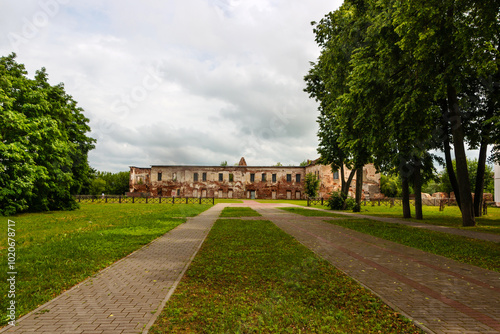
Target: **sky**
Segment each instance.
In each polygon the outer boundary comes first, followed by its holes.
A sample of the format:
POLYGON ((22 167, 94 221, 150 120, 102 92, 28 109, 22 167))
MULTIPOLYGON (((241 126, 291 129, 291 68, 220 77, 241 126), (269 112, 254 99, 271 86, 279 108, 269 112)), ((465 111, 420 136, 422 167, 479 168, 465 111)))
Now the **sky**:
POLYGON ((51 84, 64 83, 66 90, 83 109, 92 131, 89 135, 97 140, 96 148, 89 153, 90 166, 101 171, 127 171, 131 165, 145 167, 157 164, 219 165, 223 160, 235 165, 244 156, 249 165, 298 164, 304 160, 317 158, 317 103, 308 97, 303 78, 319 54, 310 21, 318 21, 329 12, 338 8, 342 1, 300 0, 182 0, 110 1, 24 0, 20 1, 2 1, 0 15, 0 55, 4 56, 16 51, 18 62, 24 64, 31 78, 39 68, 46 67, 51 84))
MULTIPOLYGON (((16 51, 17 61, 25 65, 31 78, 42 67, 46 67, 51 84, 64 83, 66 90, 83 109, 92 130, 89 135, 97 140, 96 148, 89 153, 89 164, 98 171, 128 171, 130 166, 146 167, 160 164, 217 165, 226 160, 230 166, 244 157, 249 165, 297 165, 304 160, 317 158, 317 103, 304 92, 305 84, 303 78, 320 51, 314 40, 312 21, 317 21, 341 5, 341 0, 326 1, 322 0, 169 0, 117 1, 24 0, 20 1, 2 1, 0 9, 0 55, 4 56, 16 51)), ((469 158, 477 158, 477 151, 468 151, 469 158)))

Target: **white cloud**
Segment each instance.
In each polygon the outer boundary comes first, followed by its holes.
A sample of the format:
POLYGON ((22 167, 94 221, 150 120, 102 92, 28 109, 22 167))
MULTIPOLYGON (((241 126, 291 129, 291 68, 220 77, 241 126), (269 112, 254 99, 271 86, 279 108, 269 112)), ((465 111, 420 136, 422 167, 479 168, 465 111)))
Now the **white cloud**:
POLYGON ((321 19, 328 12, 337 8, 341 2, 264 0, 248 1, 237 0, 99 1, 70 2, 66 0, 41 0, 4 3, 0 15, 0 55, 6 55, 14 51, 18 53, 18 61, 25 64, 30 74, 42 67, 46 67, 52 83, 64 82, 67 90, 79 103, 90 120, 93 136, 98 139, 97 147, 90 155, 91 166, 99 170, 114 171, 127 170, 129 165, 172 164, 218 164, 224 160, 235 164, 243 155, 251 165, 273 164, 277 162, 297 164, 303 160, 316 157, 316 105, 302 90, 305 86, 303 78, 319 51, 315 44, 310 21, 321 19))

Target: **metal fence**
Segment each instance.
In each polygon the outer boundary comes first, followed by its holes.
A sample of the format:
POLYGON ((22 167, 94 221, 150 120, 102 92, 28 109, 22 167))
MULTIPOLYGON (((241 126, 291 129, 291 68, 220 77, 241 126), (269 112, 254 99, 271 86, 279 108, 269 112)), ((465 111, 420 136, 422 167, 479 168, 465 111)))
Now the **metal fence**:
POLYGON ((133 197, 113 195, 106 195, 102 196, 96 195, 76 195, 75 198, 77 202, 82 203, 98 204, 103 203, 113 203, 118 204, 127 203, 164 204, 215 204, 215 198, 211 198, 201 197, 197 198, 193 197, 133 197))

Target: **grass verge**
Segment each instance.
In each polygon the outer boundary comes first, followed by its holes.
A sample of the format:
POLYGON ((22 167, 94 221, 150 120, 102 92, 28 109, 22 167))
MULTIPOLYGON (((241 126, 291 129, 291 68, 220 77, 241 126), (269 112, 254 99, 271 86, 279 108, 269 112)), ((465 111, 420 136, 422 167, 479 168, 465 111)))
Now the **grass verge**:
MULTIPOLYGON (((439 211, 439 207, 435 206, 423 206, 423 220, 409 219, 407 220, 434 225, 446 226, 470 230, 500 234, 500 208, 488 207, 488 214, 481 217, 476 217, 477 226, 473 227, 462 227, 462 221, 460 209, 455 206, 448 206, 444 208, 444 211, 439 211)), ((372 206, 368 204, 367 206, 362 205, 360 214, 384 217, 402 218, 402 210, 401 206, 390 207, 385 205, 377 206, 379 205, 372 206)), ((415 216, 414 207, 411 206, 413 218, 415 216)))
POLYGON ((291 207, 285 207, 283 208, 279 208, 279 209, 304 216, 313 217, 329 217, 344 218, 348 218, 348 216, 331 212, 320 211, 301 208, 291 207))
POLYGON ((393 333, 421 333, 409 320, 396 313, 370 292, 320 258, 268 221, 221 220, 216 222, 207 239, 174 293, 149 333, 330 333, 334 332, 393 333))
MULTIPOLYGON (((1 228, 0 245, 0 268, 7 268, 6 248, 7 244, 7 219, 15 221, 16 261, 17 280, 16 285, 16 316, 20 317, 92 275, 162 235, 185 221, 185 217, 194 216, 209 208, 211 205, 170 205, 148 204, 83 204, 79 210, 26 214, 9 217, 2 217, 3 223, 1 228)), ((7 284, 0 284, 1 308, 7 310, 7 284)), ((2 282, 6 281, 7 270, 2 270, 0 275, 2 282)), ((6 317, 2 316, 0 326, 7 324, 6 317)))
POLYGON ((417 228, 399 224, 380 222, 367 219, 345 219, 341 220, 329 220, 330 223, 351 229, 374 236, 412 247, 461 262, 466 263, 494 271, 500 272, 500 244, 444 233, 417 228))
POLYGON ((228 207, 224 208, 220 215, 220 217, 245 217, 262 216, 258 212, 248 207, 228 207))

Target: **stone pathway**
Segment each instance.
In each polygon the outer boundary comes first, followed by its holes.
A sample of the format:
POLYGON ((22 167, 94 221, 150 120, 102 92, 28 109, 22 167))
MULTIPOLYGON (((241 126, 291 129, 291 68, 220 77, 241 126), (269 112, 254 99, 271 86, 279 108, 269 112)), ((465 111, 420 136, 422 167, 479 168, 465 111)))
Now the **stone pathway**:
POLYGON ((3 328, 0 333, 45 333, 49 334, 62 333, 113 334, 146 332, 154 322, 177 285, 225 205, 219 204, 193 218, 188 218, 187 222, 177 227, 151 243, 119 261, 21 318, 15 327, 9 326, 3 328))
POLYGON ((337 226, 323 221, 335 218, 306 217, 270 207, 255 206, 256 211, 263 215, 262 219, 269 220, 335 266, 380 296, 385 302, 411 319, 425 330, 432 333, 500 333, 500 273, 490 271, 455 261, 337 226))

